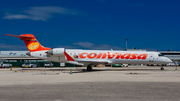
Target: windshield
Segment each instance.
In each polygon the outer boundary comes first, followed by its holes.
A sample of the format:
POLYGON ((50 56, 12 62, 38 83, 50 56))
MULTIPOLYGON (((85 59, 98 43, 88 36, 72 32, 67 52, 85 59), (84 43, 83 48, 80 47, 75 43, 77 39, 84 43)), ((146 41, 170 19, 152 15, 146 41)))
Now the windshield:
POLYGON ((158 56, 165 56, 162 54, 158 54, 158 56))

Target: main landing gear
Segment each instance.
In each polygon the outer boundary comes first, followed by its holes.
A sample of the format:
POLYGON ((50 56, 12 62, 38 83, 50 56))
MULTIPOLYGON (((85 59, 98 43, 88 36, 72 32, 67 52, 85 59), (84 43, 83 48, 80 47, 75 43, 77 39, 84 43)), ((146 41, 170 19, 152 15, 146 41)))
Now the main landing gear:
POLYGON ((92 68, 89 64, 87 67, 87 71, 92 71, 92 68))
POLYGON ((163 66, 162 65, 161 70, 164 70, 163 66))

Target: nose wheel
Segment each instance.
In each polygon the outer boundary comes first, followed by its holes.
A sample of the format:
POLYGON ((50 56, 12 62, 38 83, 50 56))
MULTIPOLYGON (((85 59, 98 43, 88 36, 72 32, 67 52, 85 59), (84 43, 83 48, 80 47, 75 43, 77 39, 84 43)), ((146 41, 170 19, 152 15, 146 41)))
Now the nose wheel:
POLYGON ((161 70, 164 70, 164 67, 162 65, 161 70))

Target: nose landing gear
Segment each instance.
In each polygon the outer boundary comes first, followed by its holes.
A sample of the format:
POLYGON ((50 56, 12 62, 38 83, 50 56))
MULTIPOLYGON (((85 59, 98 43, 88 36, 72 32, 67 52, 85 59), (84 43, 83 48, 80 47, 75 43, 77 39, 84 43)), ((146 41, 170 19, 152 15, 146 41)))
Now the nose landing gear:
POLYGON ((162 65, 161 70, 164 70, 163 66, 162 65))

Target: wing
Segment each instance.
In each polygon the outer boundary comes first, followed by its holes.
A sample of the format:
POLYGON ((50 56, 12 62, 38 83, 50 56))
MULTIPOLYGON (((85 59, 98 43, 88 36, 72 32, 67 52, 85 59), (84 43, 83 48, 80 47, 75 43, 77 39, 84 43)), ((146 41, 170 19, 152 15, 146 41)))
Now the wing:
POLYGON ((77 65, 85 65, 83 64, 89 65, 93 65, 104 64, 108 64, 112 63, 112 62, 104 60, 105 61, 97 60, 83 60, 85 59, 81 60, 75 60, 65 52, 64 53, 68 61, 66 62, 69 63, 77 65))
POLYGON ((105 64, 110 64, 112 62, 108 61, 103 61, 91 60, 77 60, 77 62, 85 64, 92 65, 105 64))

